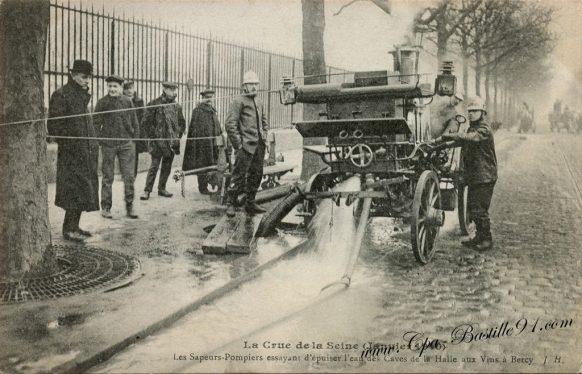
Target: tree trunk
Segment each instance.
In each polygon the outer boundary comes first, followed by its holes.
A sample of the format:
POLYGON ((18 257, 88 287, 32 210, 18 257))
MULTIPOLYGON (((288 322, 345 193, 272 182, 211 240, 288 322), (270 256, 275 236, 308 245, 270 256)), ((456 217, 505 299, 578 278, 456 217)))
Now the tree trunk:
POLYGON ((463 58, 462 61, 463 65, 462 68, 463 84, 463 88, 465 97, 469 96, 468 95, 468 84, 469 60, 470 56, 468 52, 468 42, 466 37, 462 37, 462 54, 463 58))
POLYGON ((447 25, 447 20, 445 14, 447 12, 442 12, 437 18, 437 64, 438 62, 437 70, 441 67, 443 62, 447 55, 447 43, 448 39, 446 27, 447 25))
POLYGON ((500 113, 498 105, 498 81, 497 76, 495 73, 493 76, 493 88, 494 92, 493 99, 493 106, 496 118, 496 120, 500 120, 500 113))
MULTIPOLYGON (((44 120, 14 125, 0 126, 0 166, 3 172, 0 181, 0 279, 20 279, 25 275, 49 272, 55 269, 56 261, 51 246, 50 227, 48 213, 46 164, 46 132, 44 120)), ((5 0, 0 3, 0 103, 0 123, 42 118, 44 114, 43 72, 47 32, 49 21, 49 0, 5 0)))
MULTIPOLYGON (((304 84, 315 84, 326 83, 326 68, 324 48, 325 13, 324 0, 302 0, 302 13, 303 17, 302 24, 303 62, 304 84)), ((325 165, 321 160, 319 156, 309 152, 303 152, 301 180, 307 180, 312 175, 322 169, 325 165)), ((324 105, 310 104, 303 104, 303 120, 315 120, 319 118, 319 113, 327 111, 324 105)), ((303 145, 318 145, 325 144, 325 138, 308 138, 303 140, 303 145)))
POLYGON ((479 51, 477 51, 475 57, 475 95, 477 96, 481 96, 481 66, 480 68, 481 60, 481 56, 479 51))
POLYGON ((491 120, 495 117, 494 109, 491 104, 490 90, 490 86, 491 74, 488 68, 485 71, 485 105, 487 109, 490 120, 491 120))

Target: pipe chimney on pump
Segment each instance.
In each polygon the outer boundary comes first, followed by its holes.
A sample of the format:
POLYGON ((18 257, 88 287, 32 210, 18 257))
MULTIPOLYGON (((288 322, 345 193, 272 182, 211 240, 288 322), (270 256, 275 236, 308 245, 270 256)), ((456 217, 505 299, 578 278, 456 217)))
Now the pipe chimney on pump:
POLYGON ((418 48, 405 45, 398 46, 395 46, 395 50, 389 52, 393 57, 394 72, 400 74, 399 82, 403 84, 408 84, 416 81, 416 75, 418 75, 418 68, 419 54, 420 52, 418 48))

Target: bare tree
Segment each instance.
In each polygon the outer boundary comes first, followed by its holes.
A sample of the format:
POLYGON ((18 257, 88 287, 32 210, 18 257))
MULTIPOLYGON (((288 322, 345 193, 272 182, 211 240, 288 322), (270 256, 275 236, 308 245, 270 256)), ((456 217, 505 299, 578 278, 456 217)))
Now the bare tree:
POLYGON ((472 6, 460 7, 456 7, 457 3, 450 0, 441 0, 436 7, 430 7, 425 9, 417 14, 414 20, 415 31, 429 34, 428 39, 436 44, 437 48, 437 57, 438 65, 441 65, 448 52, 448 44, 449 40, 457 31, 460 25, 464 23, 466 17, 474 11, 474 7, 478 6, 478 2, 471 2, 472 6))
MULTIPOLYGON (((475 90, 477 95, 482 95, 482 79, 484 75, 485 89, 484 93, 487 106, 491 108, 492 114, 496 111, 499 85, 499 81, 513 80, 513 85, 503 85, 507 87, 517 87, 518 85, 514 78, 520 75, 513 72, 517 60, 521 66, 530 63, 534 64, 540 59, 546 59, 553 45, 553 38, 549 30, 549 24, 552 18, 553 10, 546 6, 531 2, 511 0, 463 0, 460 7, 472 10, 458 26, 454 40, 463 59, 463 79, 466 92, 468 88, 468 68, 472 60, 475 73, 475 90), (491 86, 494 91, 491 96, 491 86)), ((509 96, 504 92, 505 97, 509 96)))
POLYGON ((3 174, 0 180, 0 277, 6 279, 18 279, 27 274, 52 271, 56 263, 51 247, 50 227, 48 213, 46 164, 46 133, 44 121, 38 120, 43 117, 43 74, 46 38, 49 19, 49 0, 3 0, 0 4, 0 49, 2 53, 0 57, 0 123, 31 120, 31 122, 16 125, 0 126, 0 163, 3 174))

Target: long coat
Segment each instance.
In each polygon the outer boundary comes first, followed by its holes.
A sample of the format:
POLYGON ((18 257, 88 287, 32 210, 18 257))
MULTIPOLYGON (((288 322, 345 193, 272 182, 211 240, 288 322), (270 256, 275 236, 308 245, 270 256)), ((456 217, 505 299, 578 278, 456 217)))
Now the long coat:
MULTIPOLYGON (((55 205, 67 210, 73 210, 90 211, 99 210, 99 198, 98 194, 99 188, 97 171, 99 146, 97 140, 65 139, 57 139, 58 149, 55 205)), ((91 95, 70 78, 68 83, 54 92, 51 96, 49 106, 49 118, 83 114, 90 114, 87 108, 91 95)), ((95 137, 96 135, 90 115, 71 118, 50 120, 47 124, 49 135, 56 136, 95 137)))
MULTIPOLYGON (((218 157, 218 148, 215 143, 215 139, 189 139, 186 143, 182 169, 185 171, 213 165, 216 165, 218 157)), ((216 110, 212 105, 202 102, 194 108, 188 130, 188 138, 205 137, 211 137, 221 135, 221 129, 216 110)))
POLYGON ((228 138, 235 149, 242 148, 249 153, 254 154, 260 137, 266 144, 267 141, 266 136, 269 129, 269 125, 266 118, 267 118, 262 101, 257 97, 242 95, 235 98, 231 104, 229 110, 225 123, 225 127, 228 134, 228 138))
POLYGON ((183 115, 181 106, 168 98, 164 93, 161 96, 150 102, 146 108, 143 121, 142 122, 143 130, 147 133, 147 137, 153 139, 158 139, 163 138, 172 140, 152 140, 148 141, 149 151, 152 155, 167 157, 173 156, 173 153, 179 154, 180 139, 184 132, 185 128, 185 119, 183 115), (174 105, 163 105, 172 103, 174 105))
MULTIPOLYGON (((141 130, 141 124, 143 119, 144 109, 144 100, 135 93, 132 98, 132 102, 136 113, 138 125, 137 130, 135 136, 137 138, 143 138, 147 136, 144 131, 141 130)), ((136 147, 136 152, 139 153, 148 152, 148 146, 147 141, 135 141, 136 147)))

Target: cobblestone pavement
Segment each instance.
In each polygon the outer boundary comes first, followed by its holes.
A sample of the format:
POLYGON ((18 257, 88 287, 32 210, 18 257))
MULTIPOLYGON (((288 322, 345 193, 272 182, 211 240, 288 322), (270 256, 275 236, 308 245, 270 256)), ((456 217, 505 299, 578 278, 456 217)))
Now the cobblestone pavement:
MULTIPOLYGON (((579 372, 582 365, 581 297, 582 293, 581 261, 582 223, 582 160, 578 151, 582 146, 582 137, 563 134, 539 134, 522 136, 502 132, 497 138, 500 178, 495 190, 491 211, 495 249, 481 253, 462 247, 455 214, 449 214, 439 240, 439 249, 432 262, 420 267, 413 257, 407 228, 388 219, 375 219, 370 223, 351 288, 316 303, 304 302, 303 309, 289 300, 312 300, 304 296, 307 288, 320 289, 304 280, 309 271, 324 272, 325 265, 311 269, 304 263, 293 268, 297 279, 292 287, 265 294, 265 289, 277 287, 277 277, 261 277, 232 296, 230 301, 220 301, 197 317, 187 318, 175 327, 155 336, 148 347, 134 350, 97 369, 101 371, 133 370, 136 361, 155 371, 147 362, 154 361, 167 371, 278 371, 465 372, 579 372), (399 344, 397 351, 377 357, 378 361, 349 361, 362 353, 361 343, 399 344), (408 332, 417 332, 436 343, 422 352, 408 349, 404 334, 408 332), (452 335, 456 327, 470 325, 475 338, 478 332, 496 328, 497 337, 468 341, 471 335, 452 335), (209 352, 222 358, 198 364, 198 356, 209 352), (298 342, 324 344, 321 349, 298 348, 298 342), (288 348, 268 348, 274 342, 290 343, 288 348), (186 354, 186 362, 177 363, 175 353, 186 354), (204 325, 211 326, 215 339, 204 333, 204 325), (245 347, 245 342, 259 344, 256 348, 245 347), (282 362, 296 355, 299 361, 282 362), (159 347, 165 347, 163 357, 159 357, 159 347), (278 357, 278 361, 268 361, 268 355, 278 357), (328 347, 327 342, 344 344, 328 347), (191 362, 189 352, 197 357, 191 362), (345 344, 358 344, 358 349, 345 344)), ((292 275, 280 268, 275 275, 282 278, 292 275)))

